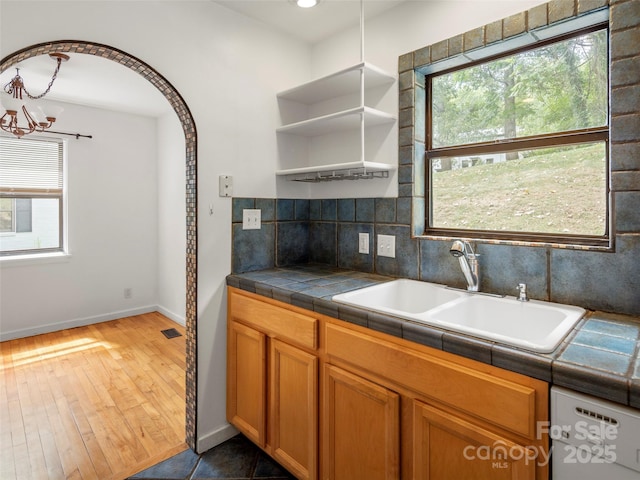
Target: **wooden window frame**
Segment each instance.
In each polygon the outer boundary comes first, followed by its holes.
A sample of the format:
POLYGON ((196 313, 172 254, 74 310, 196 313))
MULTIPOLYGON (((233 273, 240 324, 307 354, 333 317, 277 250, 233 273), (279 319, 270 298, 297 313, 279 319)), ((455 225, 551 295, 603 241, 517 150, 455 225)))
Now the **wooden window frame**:
POLYGON ((484 142, 435 148, 432 147, 432 78, 477 65, 486 63, 590 33, 601 30, 607 30, 608 66, 610 63, 609 26, 607 22, 602 22, 541 41, 535 42, 519 48, 509 50, 474 61, 439 71, 430 72, 425 77, 426 88, 425 105, 426 118, 425 127, 426 148, 425 157, 425 186, 426 202, 424 235, 431 237, 456 237, 508 241, 579 245, 599 247, 609 246, 611 233, 610 146, 610 75, 607 76, 607 104, 609 108, 607 125, 590 128, 484 142), (605 231, 603 235, 594 236, 588 235, 567 235, 547 233, 448 228, 431 227, 432 208, 431 169, 431 159, 435 158, 503 153, 532 149, 574 145, 604 141, 606 154, 605 165, 606 181, 605 231))

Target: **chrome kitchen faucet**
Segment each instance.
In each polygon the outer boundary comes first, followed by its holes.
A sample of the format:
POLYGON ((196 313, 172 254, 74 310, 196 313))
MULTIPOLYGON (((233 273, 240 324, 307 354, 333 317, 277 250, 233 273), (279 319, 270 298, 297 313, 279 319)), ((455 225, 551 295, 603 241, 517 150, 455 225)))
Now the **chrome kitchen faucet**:
POLYGON ((468 285, 466 290, 475 292, 479 291, 480 277, 479 271, 478 254, 475 253, 469 241, 455 240, 450 249, 451 255, 458 258, 460 266, 468 285))

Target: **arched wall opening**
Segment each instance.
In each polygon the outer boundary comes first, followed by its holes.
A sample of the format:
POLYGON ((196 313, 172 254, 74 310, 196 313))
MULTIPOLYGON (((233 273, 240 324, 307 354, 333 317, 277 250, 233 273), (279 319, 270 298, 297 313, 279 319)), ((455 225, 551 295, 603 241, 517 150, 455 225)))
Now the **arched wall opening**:
POLYGON ((194 119, 185 101, 176 89, 158 72, 141 60, 118 49, 103 44, 81 41, 62 40, 30 46, 6 56, 0 62, 0 73, 26 59, 55 52, 89 54, 113 61, 140 74, 164 95, 179 118, 185 137, 186 193, 186 347, 186 417, 185 422, 186 436, 185 440, 191 449, 196 449, 197 376, 197 343, 196 339, 197 325, 197 134, 194 119))

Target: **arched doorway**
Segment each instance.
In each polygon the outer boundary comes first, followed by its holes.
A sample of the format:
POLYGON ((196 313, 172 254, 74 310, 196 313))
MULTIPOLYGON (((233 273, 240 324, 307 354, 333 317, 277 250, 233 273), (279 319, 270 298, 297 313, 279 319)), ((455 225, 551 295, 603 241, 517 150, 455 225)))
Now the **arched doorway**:
POLYGON ((0 61, 0 73, 26 59, 55 52, 88 54, 111 60, 140 74, 162 93, 177 114, 182 126, 185 137, 186 175, 186 337, 186 442, 193 451, 196 445, 197 359, 196 325, 197 313, 197 134, 194 120, 188 107, 178 91, 159 73, 150 66, 139 59, 122 51, 107 45, 90 42, 65 40, 34 45, 8 55, 0 61))

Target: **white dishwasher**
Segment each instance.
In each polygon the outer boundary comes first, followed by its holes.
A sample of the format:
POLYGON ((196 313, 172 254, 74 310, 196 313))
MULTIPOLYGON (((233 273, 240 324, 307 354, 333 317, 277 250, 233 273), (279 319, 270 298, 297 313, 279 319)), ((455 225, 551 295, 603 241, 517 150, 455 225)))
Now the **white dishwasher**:
POLYGON ((635 409, 579 393, 560 387, 553 386, 551 390, 551 425, 549 431, 552 441, 552 480, 640 480, 640 410, 635 409))

